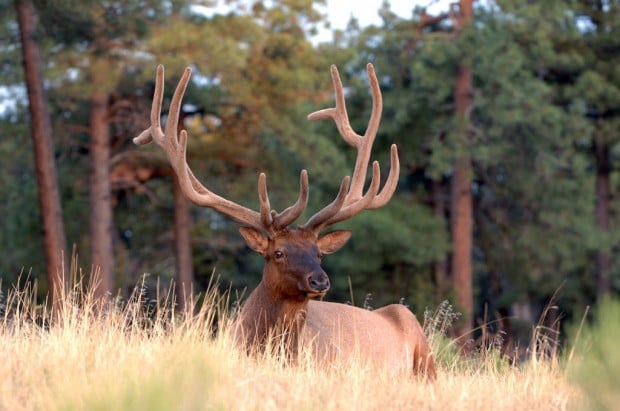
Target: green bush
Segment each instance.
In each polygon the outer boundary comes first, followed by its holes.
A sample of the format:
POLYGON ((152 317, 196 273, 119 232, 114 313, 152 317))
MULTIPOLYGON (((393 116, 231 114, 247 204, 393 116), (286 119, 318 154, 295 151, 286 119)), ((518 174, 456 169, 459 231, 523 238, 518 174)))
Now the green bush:
POLYGON ((620 301, 607 299, 601 302, 598 306, 594 321, 583 329, 581 335, 576 334, 575 353, 577 354, 571 364, 571 376, 579 385, 587 397, 592 409, 599 410, 617 410, 620 403, 620 352, 618 345, 620 338, 620 301))

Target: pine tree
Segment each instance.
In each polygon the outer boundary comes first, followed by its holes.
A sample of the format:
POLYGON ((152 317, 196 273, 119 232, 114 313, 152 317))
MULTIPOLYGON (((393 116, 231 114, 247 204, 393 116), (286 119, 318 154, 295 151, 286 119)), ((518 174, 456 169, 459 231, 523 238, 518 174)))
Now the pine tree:
POLYGON ((41 53, 38 41, 41 35, 37 31, 37 14, 31 0, 14 0, 20 29, 23 60, 31 120, 31 131, 34 149, 35 165, 39 195, 39 205, 43 229, 49 296, 53 308, 56 312, 61 306, 60 298, 64 291, 64 272, 67 266, 65 262, 66 248, 66 243, 61 202, 54 155, 51 121, 47 105, 47 97, 43 83, 43 71, 41 53))

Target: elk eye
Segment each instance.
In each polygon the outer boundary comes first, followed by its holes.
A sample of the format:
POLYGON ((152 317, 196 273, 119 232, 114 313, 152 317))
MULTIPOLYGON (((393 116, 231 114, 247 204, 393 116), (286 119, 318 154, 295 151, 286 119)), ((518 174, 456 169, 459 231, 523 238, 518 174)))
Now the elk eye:
POLYGON ((277 259, 282 259, 284 257, 284 253, 282 251, 278 250, 277 249, 274 253, 274 257, 277 259))

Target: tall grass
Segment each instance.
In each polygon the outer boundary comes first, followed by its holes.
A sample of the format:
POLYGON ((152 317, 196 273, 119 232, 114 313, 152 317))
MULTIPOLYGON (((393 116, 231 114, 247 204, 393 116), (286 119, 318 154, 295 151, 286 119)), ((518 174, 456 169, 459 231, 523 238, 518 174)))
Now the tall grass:
POLYGON ((250 358, 234 348, 229 334, 230 318, 225 295, 210 290, 197 310, 177 313, 168 292, 158 302, 146 301, 140 286, 128 301, 112 300, 101 307, 88 287, 79 284, 64 296, 61 312, 53 316, 42 306, 36 306, 33 289, 9 291, 1 296, 0 323, 0 410, 315 410, 410 410, 414 409, 453 410, 553 410, 582 409, 585 404, 579 389, 565 377, 564 368, 556 362, 544 360, 517 365, 504 361, 490 351, 466 359, 454 354, 453 346, 442 335, 449 320, 447 310, 439 310, 427 319, 430 337, 438 357, 439 373, 436 382, 427 382, 414 377, 399 377, 365 367, 362 362, 319 367, 306 355, 294 366, 271 354, 250 358))

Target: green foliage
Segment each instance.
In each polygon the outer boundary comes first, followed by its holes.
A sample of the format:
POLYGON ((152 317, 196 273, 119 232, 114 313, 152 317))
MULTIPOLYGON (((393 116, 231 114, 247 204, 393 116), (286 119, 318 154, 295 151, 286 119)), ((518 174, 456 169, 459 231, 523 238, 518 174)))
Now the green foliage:
MULTIPOLYGON (((484 159, 485 174, 493 178, 486 180, 488 199, 511 205, 512 213, 504 215, 497 206, 492 204, 488 222, 499 226, 489 229, 493 236, 505 232, 513 239, 510 246, 502 250, 500 259, 521 254, 511 267, 527 267, 527 272, 514 273, 515 282, 526 276, 534 281, 534 289, 521 289, 522 298, 542 292, 541 299, 562 281, 568 281, 560 299, 563 307, 581 307, 593 298, 592 257, 597 251, 614 248, 608 234, 597 228, 594 216, 595 186, 594 169, 599 168, 591 150, 598 134, 609 126, 604 123, 616 121, 612 118, 590 122, 588 118, 609 98, 596 81, 608 76, 593 75, 590 70, 606 70, 601 60, 602 49, 596 51, 596 37, 579 30, 575 14, 583 22, 601 21, 579 11, 580 5, 554 0, 544 5, 519 2, 501 2, 505 11, 523 18, 504 21, 491 14, 492 21, 484 26, 490 32, 483 37, 488 45, 495 45, 500 52, 487 60, 480 60, 484 72, 492 74, 481 83, 479 119, 482 139, 488 145, 489 139, 504 138, 505 153, 490 152, 484 159), (573 14, 565 11, 574 7, 573 14)), ((613 133, 606 133, 606 142, 614 141, 613 133)), ((604 14, 613 22, 614 11, 604 14)), ((605 61, 613 61, 611 54, 605 61)))
POLYGON ((364 213, 342 226, 353 230, 353 236, 348 245, 334 255, 326 259, 324 264, 332 279, 333 287, 329 297, 338 300, 349 299, 349 279, 356 295, 354 303, 359 306, 367 293, 372 294, 372 306, 378 307, 386 303, 395 303, 402 299, 411 304, 416 312, 421 312, 425 307, 434 303, 432 290, 428 287, 428 267, 446 252, 448 243, 447 234, 442 220, 433 216, 428 209, 411 202, 404 202, 398 196, 384 209, 364 213))
POLYGON ((586 394, 593 410, 615 410, 620 400, 620 393, 617 388, 620 383, 620 353, 616 347, 620 338, 620 328, 617 321, 620 317, 620 301, 607 299, 600 302, 597 307, 593 323, 586 326, 578 332, 578 328, 573 326, 573 337, 576 355, 570 365, 570 374, 573 380, 577 382, 586 394))
POLYGON ((2 120, 0 127, 9 138, 3 138, 0 147, 0 178, 0 189, 3 193, 0 205, 0 249, 10 251, 3 252, 0 265, 0 277, 8 283, 14 283, 20 274, 31 272, 34 277, 45 276, 42 238, 31 234, 40 232, 40 220, 37 195, 37 190, 34 174, 33 159, 31 141, 28 137, 26 128, 23 122, 16 123, 9 120, 2 120), (19 143, 24 140, 24 144, 19 143))

